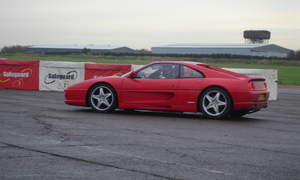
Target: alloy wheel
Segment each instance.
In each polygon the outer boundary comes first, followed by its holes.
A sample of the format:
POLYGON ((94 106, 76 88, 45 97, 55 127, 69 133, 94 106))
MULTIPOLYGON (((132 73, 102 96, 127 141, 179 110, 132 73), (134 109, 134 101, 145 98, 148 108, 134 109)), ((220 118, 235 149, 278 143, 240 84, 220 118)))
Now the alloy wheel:
POLYGON ((221 115, 225 112, 228 105, 227 99, 223 92, 216 90, 211 90, 206 93, 203 98, 202 105, 203 110, 209 115, 213 117, 216 117, 221 115))
POLYGON ((99 86, 95 88, 94 88, 91 93, 90 98, 91 105, 97 110, 100 111, 105 111, 109 110, 112 106, 114 102, 114 95, 112 91, 109 87, 103 86, 99 86))

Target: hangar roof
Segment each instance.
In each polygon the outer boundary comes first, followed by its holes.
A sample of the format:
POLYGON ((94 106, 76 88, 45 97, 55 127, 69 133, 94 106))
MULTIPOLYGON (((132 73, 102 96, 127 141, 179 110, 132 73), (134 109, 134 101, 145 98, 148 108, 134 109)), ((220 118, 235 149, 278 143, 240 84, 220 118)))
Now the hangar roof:
POLYGON ((244 48, 264 46, 266 44, 238 44, 230 43, 232 44, 218 43, 206 43, 202 44, 196 43, 187 43, 189 44, 183 43, 179 43, 181 44, 171 44, 161 47, 189 47, 194 48, 192 47, 198 48, 196 47, 205 48, 205 47, 212 48, 228 48, 232 47, 239 48, 244 48))
POLYGON ((291 50, 280 46, 275 44, 226 44, 222 43, 216 44, 201 44, 193 43, 191 44, 170 44, 165 46, 161 46, 155 47, 153 48, 249 48, 254 50, 255 51, 263 51, 274 52, 278 52, 287 53, 291 51, 291 50))
POLYGON ((253 48, 252 50, 256 51, 267 52, 277 52, 284 53, 288 53, 293 50, 282 47, 278 45, 272 44, 269 45, 261 46, 253 48))

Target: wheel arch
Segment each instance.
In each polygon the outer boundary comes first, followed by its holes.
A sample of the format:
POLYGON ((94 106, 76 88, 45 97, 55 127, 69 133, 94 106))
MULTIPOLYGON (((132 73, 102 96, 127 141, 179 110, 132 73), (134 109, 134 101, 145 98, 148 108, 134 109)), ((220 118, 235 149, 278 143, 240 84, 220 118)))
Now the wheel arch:
POLYGON ((97 82, 93 84, 88 88, 85 99, 86 100, 86 104, 89 108, 90 106, 89 99, 89 95, 91 91, 95 86, 103 84, 106 85, 110 86, 114 91, 114 92, 116 96, 117 106, 118 108, 119 98, 116 90, 110 83, 103 81, 99 81, 101 82, 97 82))

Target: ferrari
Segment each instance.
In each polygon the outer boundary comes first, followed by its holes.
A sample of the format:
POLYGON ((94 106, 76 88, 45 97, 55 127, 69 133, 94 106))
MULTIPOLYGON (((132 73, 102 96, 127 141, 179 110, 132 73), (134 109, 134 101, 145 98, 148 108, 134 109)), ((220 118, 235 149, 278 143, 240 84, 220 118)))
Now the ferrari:
POLYGON ((258 78, 250 77, 206 64, 197 62, 173 61, 161 61, 149 64, 135 71, 129 72, 121 76, 113 76, 87 80, 72 85, 65 89, 65 103, 70 105, 87 106, 98 112, 110 112, 116 109, 133 110, 137 109, 188 112, 199 112, 205 117, 215 119, 221 119, 236 116, 242 116, 246 114, 255 112, 268 106, 269 92, 264 78, 258 78))

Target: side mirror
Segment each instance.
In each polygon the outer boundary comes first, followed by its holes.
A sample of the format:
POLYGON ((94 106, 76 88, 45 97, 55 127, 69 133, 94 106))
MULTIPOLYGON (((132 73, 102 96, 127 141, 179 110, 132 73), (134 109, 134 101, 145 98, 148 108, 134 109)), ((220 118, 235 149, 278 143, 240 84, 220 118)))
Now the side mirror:
POLYGON ((135 78, 136 74, 136 72, 134 71, 130 73, 127 77, 131 79, 135 78))

